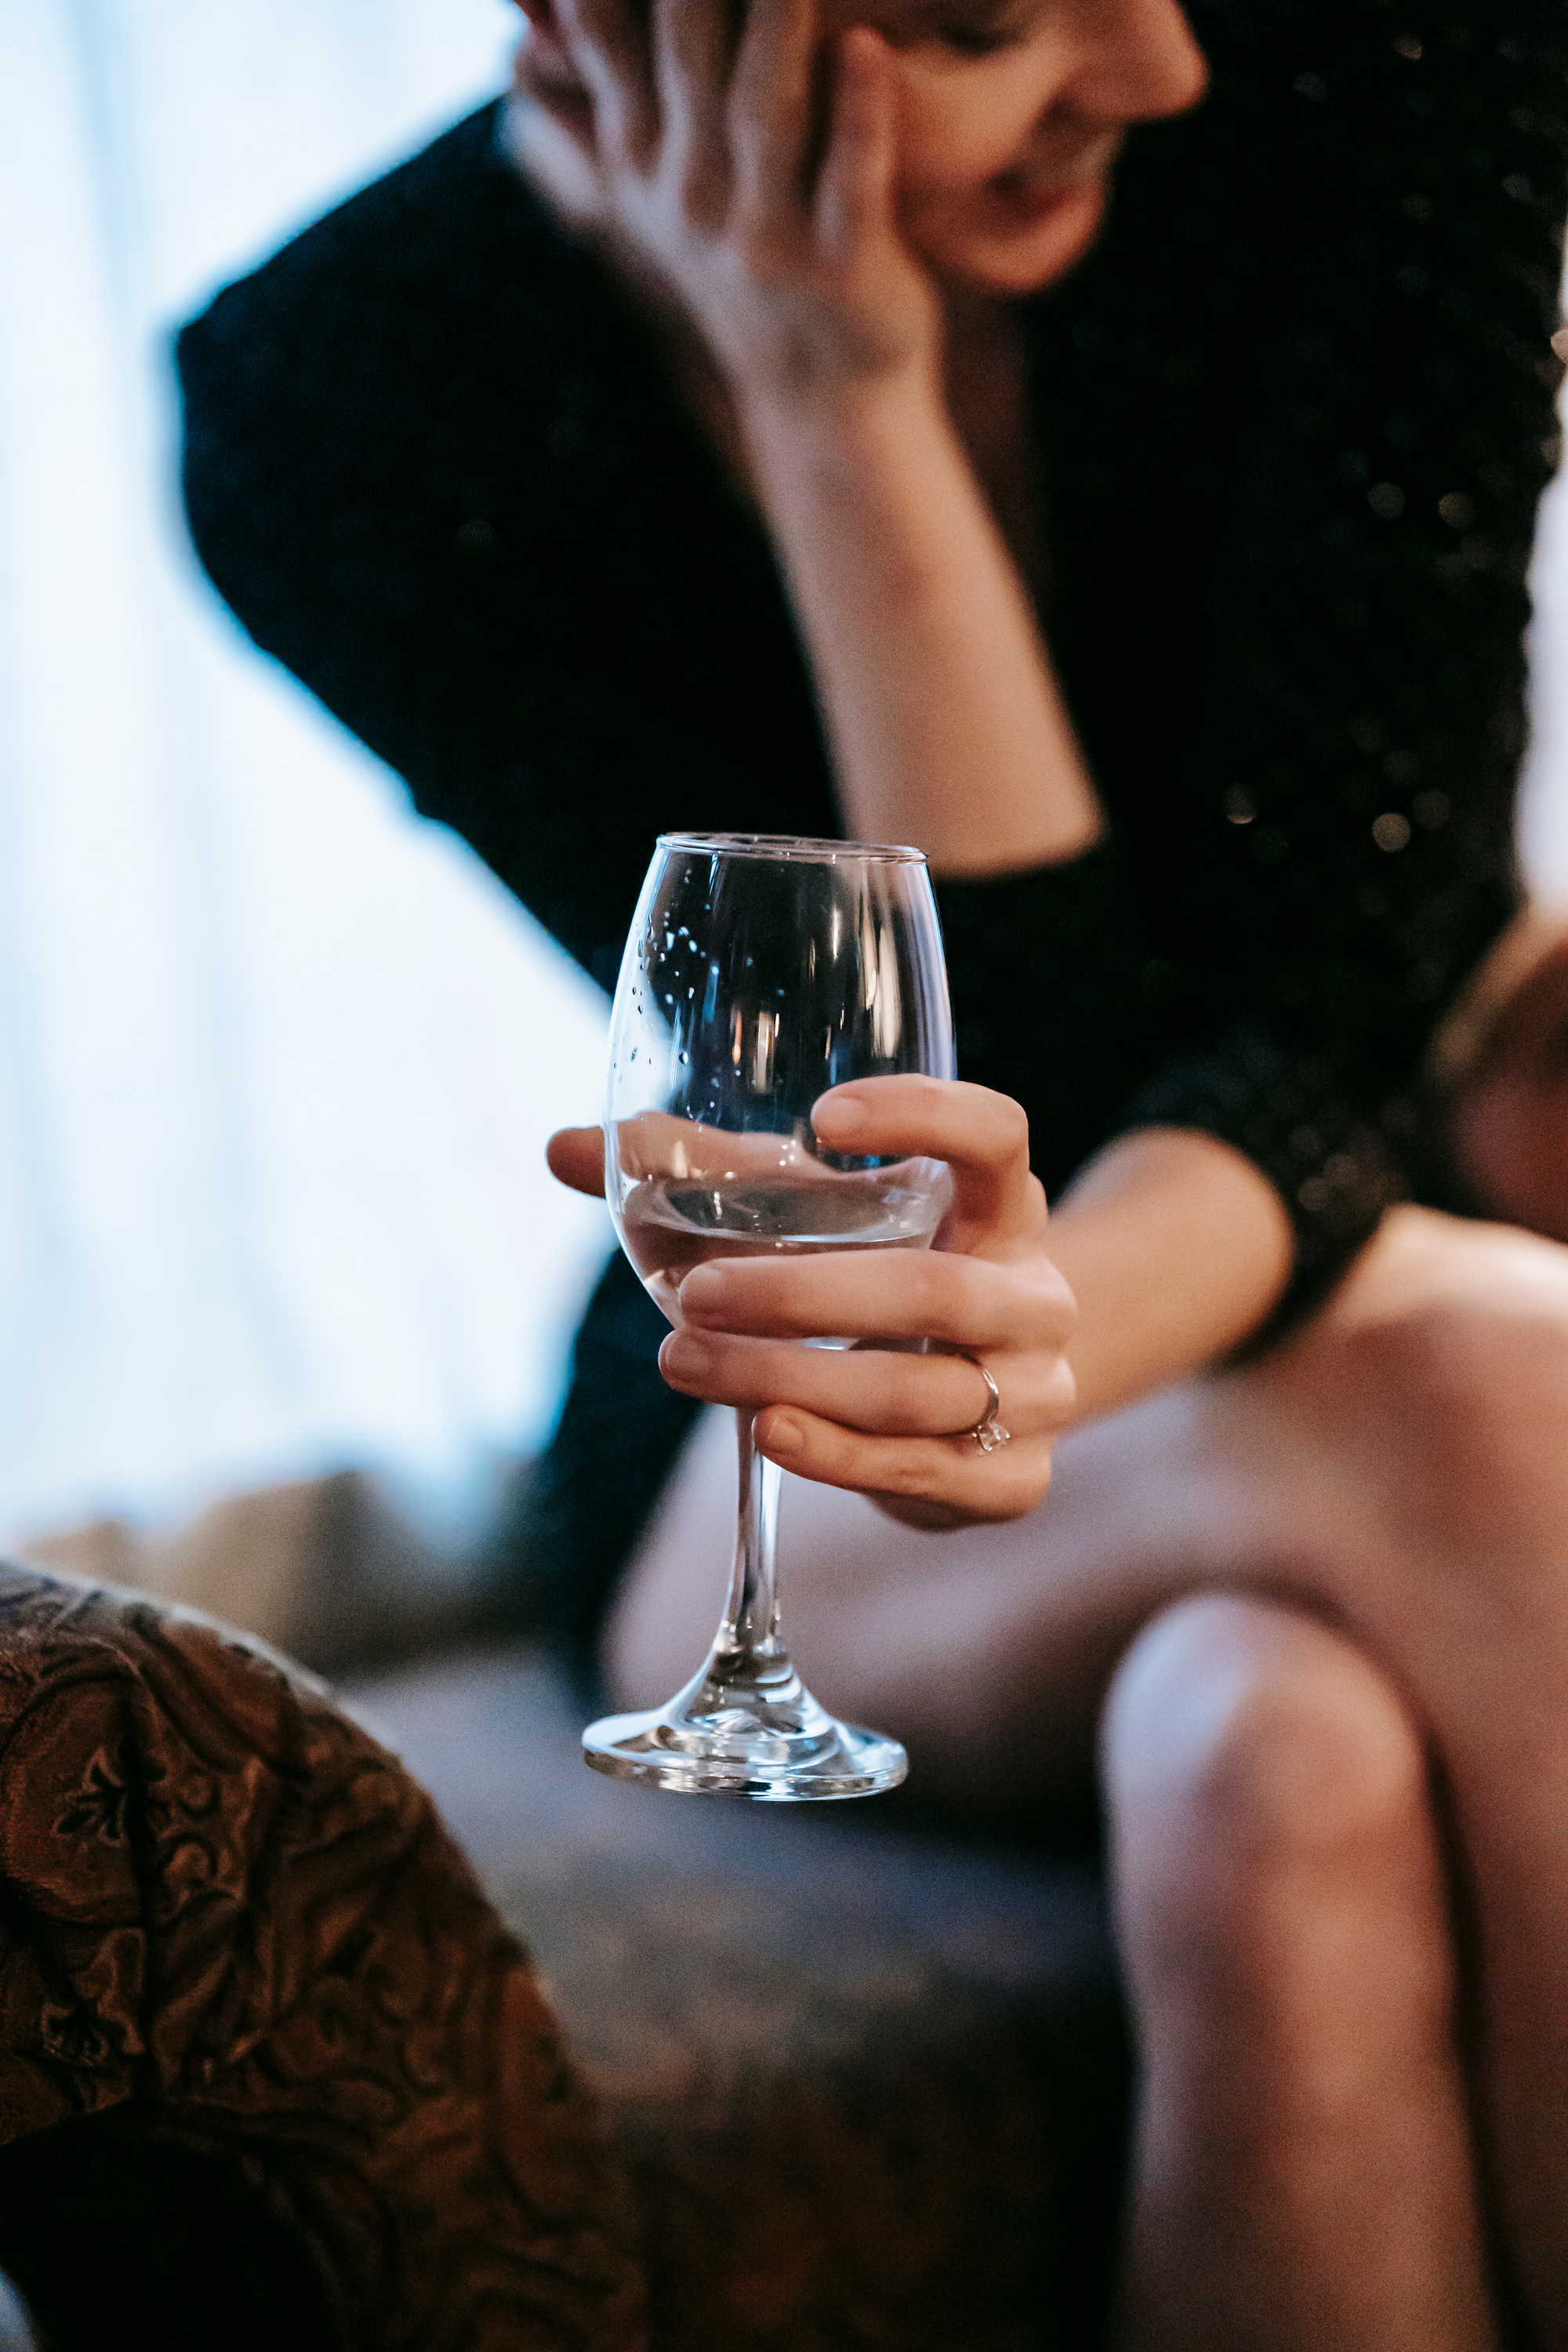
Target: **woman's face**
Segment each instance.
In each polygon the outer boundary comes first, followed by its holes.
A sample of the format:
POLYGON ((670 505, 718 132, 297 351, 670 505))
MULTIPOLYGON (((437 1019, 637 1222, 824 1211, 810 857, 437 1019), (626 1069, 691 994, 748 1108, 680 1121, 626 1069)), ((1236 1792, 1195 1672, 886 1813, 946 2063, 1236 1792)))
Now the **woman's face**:
POLYGON ((1207 71, 1177 0, 827 0, 828 26, 868 25, 884 35, 898 57, 901 91, 898 206, 905 236, 940 278, 988 292, 1016 295, 1045 288, 1070 268, 1092 242, 1104 214, 1111 165, 1130 125, 1182 112, 1203 95, 1207 71))
MULTIPOLYGON (((900 96, 898 194, 900 226, 912 248, 942 282, 987 293, 1016 296, 1047 287, 1071 267, 1092 242, 1104 214, 1111 168, 1129 126, 1182 112, 1203 95, 1207 72, 1178 0, 821 0, 825 32, 866 24, 884 35, 897 59, 900 96)), ((560 34, 555 0, 518 0, 531 26, 518 61, 518 86, 580 139, 590 131, 593 110, 560 34)), ((572 200, 587 219, 593 193, 584 187, 572 200)))

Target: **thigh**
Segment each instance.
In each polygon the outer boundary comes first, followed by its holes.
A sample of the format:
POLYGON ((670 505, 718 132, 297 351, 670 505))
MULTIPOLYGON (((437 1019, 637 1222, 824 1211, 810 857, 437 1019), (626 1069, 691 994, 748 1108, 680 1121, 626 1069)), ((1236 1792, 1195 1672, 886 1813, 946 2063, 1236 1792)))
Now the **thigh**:
MULTIPOLYGON (((1058 1793, 1089 1772, 1100 1696, 1118 1656, 1144 1616, 1182 1586, 1241 1573, 1268 1549, 1265 1522, 1279 1517, 1279 1484, 1227 1449, 1215 1424, 1231 1410, 1221 1383, 1198 1381, 1163 1392, 1058 1442, 1051 1489, 1039 1509, 1019 1521, 932 1535, 887 1518, 868 1498, 784 1475, 779 1532, 780 1587, 785 1635, 806 1679, 832 1708, 896 1731, 918 1757, 921 1778, 949 1798, 990 1802, 1004 1785, 1023 1797, 1058 1793)), ((733 1414, 711 1407, 700 1419, 629 1569, 606 1631, 605 1665, 618 1704, 654 1705, 693 1671, 713 1634, 732 1548, 736 1495, 733 1414)), ((1292 1524, 1300 1507, 1305 1464, 1298 1465, 1292 1524)))
MULTIPOLYGON (((904 1738, 924 1786, 957 1802, 1047 1799, 1088 1780, 1100 1699, 1118 1659, 1150 1615, 1184 1591, 1233 1589, 1280 1596, 1337 1625, 1403 1690, 1431 1751, 1451 1831, 1454 1904, 1473 1969, 1479 2112, 1497 2154, 1500 2193, 1532 2305, 1558 2342, 1568 2336, 1568 1249, 1516 1232, 1402 1211, 1312 1321, 1256 1361, 1165 1392, 1063 1440, 1047 1501, 1023 1522, 929 1537, 884 1520, 862 1499, 786 1481, 782 1547, 784 1624, 804 1670, 828 1704, 904 1738)), ((730 1428, 718 1415, 700 1431, 637 1561, 610 1633, 609 1665, 627 1697, 661 1697, 697 1661, 718 1612, 733 1501, 730 1428)))
MULTIPOLYGON (((971 1798, 987 1809, 1005 1790, 1024 1800, 1071 1793, 1090 1773, 1099 1701, 1118 1657, 1142 1620, 1176 1591, 1242 1575, 1265 1552, 1279 1486, 1213 1454, 1214 1400, 1197 1384, 1171 1391, 1059 1441, 1051 1490, 1038 1510, 1020 1521, 930 1535, 886 1518, 866 1497, 784 1476, 780 1519, 780 1591, 786 1640, 810 1685, 832 1709, 896 1732, 910 1748, 922 1780, 952 1801, 971 1798)), ((711 1638, 725 1588, 736 1508, 733 1415, 712 1407, 700 1420, 629 1570, 605 1633, 606 1673, 619 1705, 653 1705, 693 1671, 711 1638)))
MULTIPOLYGON (((974 1778, 1019 1769, 1040 1780, 1082 1764, 1110 1670, 1144 1618, 1184 1591, 1236 1584, 1287 1595, 1342 1621, 1431 1703, 1487 1675, 1526 1676, 1543 1688, 1568 1668, 1568 1591, 1562 1585, 1568 1509, 1568 1249, 1517 1233, 1409 1211, 1392 1220, 1332 1300, 1302 1330, 1254 1362, 1168 1390, 1059 1441, 1051 1490, 1037 1512, 1015 1523, 928 1535, 887 1519, 865 1498, 784 1476, 781 1521, 781 1585, 791 1646, 835 1706, 874 1709, 926 1748, 934 1769, 974 1778)), ((651 1701, 698 1661, 716 1622, 732 1538, 735 1494, 732 1416, 716 1409, 702 1417, 632 1564, 607 1633, 606 1666, 627 1705, 651 1701)))

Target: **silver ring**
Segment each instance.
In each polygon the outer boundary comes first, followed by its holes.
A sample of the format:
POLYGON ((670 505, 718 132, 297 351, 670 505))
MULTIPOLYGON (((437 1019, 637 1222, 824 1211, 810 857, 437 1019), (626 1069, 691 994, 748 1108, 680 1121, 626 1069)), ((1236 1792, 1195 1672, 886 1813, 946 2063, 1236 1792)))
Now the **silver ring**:
POLYGON ((987 1367, 980 1358, 967 1350, 955 1350, 972 1363, 984 1381, 988 1393, 986 1409, 974 1426, 955 1433, 962 1437, 973 1438, 983 1454, 986 1454, 1010 1442, 1011 1433, 1000 1421, 1000 1395, 994 1379, 987 1367))

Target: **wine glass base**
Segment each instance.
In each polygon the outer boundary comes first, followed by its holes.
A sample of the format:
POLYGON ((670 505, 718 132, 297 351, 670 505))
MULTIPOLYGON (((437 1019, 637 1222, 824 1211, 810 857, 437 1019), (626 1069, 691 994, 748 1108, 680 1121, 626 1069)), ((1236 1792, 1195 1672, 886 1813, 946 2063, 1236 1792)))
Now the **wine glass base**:
POLYGON ((817 1708, 810 1731, 782 1732, 763 1721, 736 1720, 740 1711, 731 1706, 720 1718, 695 1719, 679 1700, 665 1708, 611 1716, 589 1725, 582 1736, 584 1761, 606 1775, 679 1793, 729 1794, 765 1802, 824 1801, 873 1795, 898 1786, 908 1774, 907 1753, 898 1741, 858 1726, 838 1722, 817 1708))

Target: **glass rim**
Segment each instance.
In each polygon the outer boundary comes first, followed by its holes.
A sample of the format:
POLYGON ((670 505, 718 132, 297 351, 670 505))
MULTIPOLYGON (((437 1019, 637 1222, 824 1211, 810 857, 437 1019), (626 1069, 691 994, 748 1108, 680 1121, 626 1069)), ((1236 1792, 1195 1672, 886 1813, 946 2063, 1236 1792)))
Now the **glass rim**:
POLYGON ((927 865, 925 854, 914 845, 862 843, 851 840, 768 834, 674 832, 657 836, 658 848, 691 851, 697 854, 789 860, 818 864, 858 862, 890 865, 927 865))

